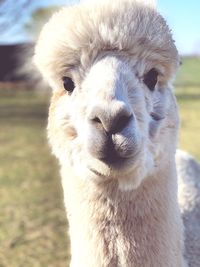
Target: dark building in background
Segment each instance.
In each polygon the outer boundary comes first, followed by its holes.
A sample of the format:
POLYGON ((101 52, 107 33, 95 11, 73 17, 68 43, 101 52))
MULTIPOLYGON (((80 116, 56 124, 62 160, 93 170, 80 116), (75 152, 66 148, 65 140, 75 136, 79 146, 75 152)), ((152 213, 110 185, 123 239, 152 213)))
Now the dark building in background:
POLYGON ((26 63, 26 60, 29 56, 29 59, 32 53, 33 55, 34 44, 30 43, 29 44, 25 44, 5 45, 0 45, 0 82, 11 82, 24 81, 28 81, 29 79, 29 75, 26 71, 24 67, 26 63))

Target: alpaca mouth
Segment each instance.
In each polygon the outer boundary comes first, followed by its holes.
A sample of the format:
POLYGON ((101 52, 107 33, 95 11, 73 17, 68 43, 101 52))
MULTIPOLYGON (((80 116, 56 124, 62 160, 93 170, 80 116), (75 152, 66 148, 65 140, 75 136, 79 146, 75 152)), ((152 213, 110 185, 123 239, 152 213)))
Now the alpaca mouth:
POLYGON ((97 176, 100 177, 105 177, 105 175, 104 175, 98 171, 91 167, 89 167, 89 170, 97 176))
POLYGON ((128 157, 123 157, 117 154, 113 154, 109 156, 111 157, 106 157, 99 159, 98 158, 99 163, 97 166, 92 164, 87 166, 90 171, 96 176, 104 178, 113 177, 118 177, 116 176, 121 175, 122 172, 126 172, 127 173, 134 168, 137 162, 138 157, 138 153, 137 152, 134 156, 132 155, 128 157))
POLYGON ((96 164, 87 165, 88 170, 95 175, 96 178, 100 178, 104 180, 111 179, 115 179, 128 174, 134 170, 137 162, 136 158, 132 157, 127 158, 117 157, 118 158, 107 159, 103 159, 99 160, 99 163, 96 167, 96 164))
POLYGON ((94 142, 91 147, 91 143, 88 150, 91 156, 96 159, 108 166, 113 167, 118 167, 122 165, 127 161, 133 158, 135 158, 137 150, 138 150, 138 145, 134 144, 134 146, 130 144, 130 139, 128 143, 128 139, 124 138, 119 142, 118 143, 116 139, 107 138, 104 142, 94 142))
POLYGON ((107 147, 103 152, 101 157, 99 157, 99 160, 103 162, 105 164, 111 167, 119 168, 119 167, 123 166, 128 162, 132 161, 132 162, 136 160, 140 151, 139 152, 139 147, 135 145, 135 147, 134 148, 130 146, 131 147, 126 146, 125 148, 120 150, 120 146, 116 147, 115 147, 113 142, 112 146, 107 147))
POLYGON ((107 165, 119 165, 125 162, 129 157, 125 157, 121 156, 116 152, 114 151, 112 151, 108 153, 105 156, 105 157, 100 158, 101 161, 107 165))

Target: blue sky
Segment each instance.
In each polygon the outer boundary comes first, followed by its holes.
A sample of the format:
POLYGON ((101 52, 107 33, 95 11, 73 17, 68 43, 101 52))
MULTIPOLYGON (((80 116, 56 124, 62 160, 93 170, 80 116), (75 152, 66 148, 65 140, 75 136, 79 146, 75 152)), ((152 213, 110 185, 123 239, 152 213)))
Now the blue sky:
MULTIPOLYGON (((200 1, 196 0, 157 0, 157 5, 160 12, 166 19, 171 29, 179 51, 182 54, 200 54, 200 1)), ((32 11, 37 8, 50 5, 69 3, 73 3, 80 2, 77 0, 43 0, 37 1, 31 0, 31 4, 21 16, 21 24, 27 21, 30 16, 32 11)), ((12 42, 23 41, 26 39, 25 34, 20 31, 20 22, 17 28, 5 32, 2 34, 1 32, 0 41, 2 43, 7 43, 12 42)), ((12 0, 5 0, 4 2, 9 3, 9 1, 12 7, 12 0)), ((17 0, 19 4, 25 0, 17 0)), ((1 18, 0 16, 0 27, 1 25, 1 18)), ((2 11, 1 6, 0 4, 0 11, 2 11)), ((8 14, 8 20, 9 18, 9 12, 8 14)), ((107 0, 110 1, 115 1, 113 0, 107 0)))
POLYGON ((200 1, 196 0, 157 0, 158 9, 165 18, 166 18, 171 29, 179 51, 183 54, 195 53, 200 55, 200 1))

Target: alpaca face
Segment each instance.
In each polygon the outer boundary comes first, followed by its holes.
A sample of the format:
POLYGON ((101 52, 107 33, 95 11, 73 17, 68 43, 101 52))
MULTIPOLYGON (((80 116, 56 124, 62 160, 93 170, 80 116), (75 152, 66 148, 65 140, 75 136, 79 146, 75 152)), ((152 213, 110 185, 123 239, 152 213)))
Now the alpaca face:
MULTIPOLYGON (((52 101, 52 107, 50 110, 49 131, 49 135, 53 149, 63 165, 70 165, 77 175, 98 181, 102 181, 110 179, 117 179, 121 188, 126 189, 136 188, 145 177, 149 176, 166 161, 169 156, 173 156, 176 139, 176 133, 178 125, 178 120, 175 100, 170 89, 159 83, 160 70, 158 68, 156 77, 149 77, 149 80, 145 80, 148 70, 142 73, 143 68, 137 64, 134 66, 125 58, 117 56, 111 56, 107 55, 96 60, 81 83, 76 77, 74 80, 75 87, 73 92, 68 92, 62 89, 62 93, 56 91, 52 101), (148 82, 152 82, 152 78, 156 78, 154 88, 151 88, 148 82)), ((151 70, 156 66, 151 65, 151 70)))
POLYGON ((106 9, 98 13, 99 7, 86 5, 83 9, 70 9, 70 22, 65 20, 67 16, 64 11, 55 16, 46 27, 36 49, 36 63, 54 90, 50 111, 48 130, 49 139, 55 154, 59 159, 62 165, 66 167, 77 175, 98 182, 102 182, 113 179, 117 180, 121 189, 130 189, 137 188, 144 179, 162 169, 163 164, 167 164, 170 158, 174 156, 178 123, 176 102, 170 87, 173 72, 177 67, 178 56, 168 28, 162 18, 153 10, 128 0, 121 2, 120 8, 112 4, 112 16, 108 17, 109 5, 100 7, 106 9), (75 23, 78 12, 80 21, 75 23), (52 29, 55 35, 53 39, 51 35, 52 29), (90 39, 96 32, 96 38, 90 39), (66 23, 64 28, 61 23, 66 23), (55 29, 55 25, 61 26, 55 29), (92 14, 90 8, 94 9, 92 14), (68 38, 66 43, 64 37, 68 38), (137 30, 141 26, 141 31, 137 30), (148 39, 144 34, 148 34, 148 39))

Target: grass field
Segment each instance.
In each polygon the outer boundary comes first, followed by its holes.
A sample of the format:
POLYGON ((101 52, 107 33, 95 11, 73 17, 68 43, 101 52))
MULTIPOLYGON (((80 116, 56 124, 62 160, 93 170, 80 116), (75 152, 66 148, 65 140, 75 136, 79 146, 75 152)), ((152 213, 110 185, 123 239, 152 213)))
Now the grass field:
POLYGON ((69 246, 67 241, 66 234, 67 227, 62 200, 62 192, 60 189, 60 180, 58 176, 58 170, 56 162, 50 154, 49 148, 46 141, 46 135, 45 130, 47 117, 48 95, 21 90, 17 92, 7 90, 3 92, 1 89, 0 108, 0 179, 0 267, 61 267, 65 266, 69 256, 68 251, 69 246))
POLYGON ((179 147, 183 149, 188 151, 200 160, 200 119, 199 121, 200 115, 200 58, 191 58, 183 58, 182 61, 183 63, 179 70, 175 84, 176 89, 176 93, 179 105, 181 118, 181 126, 179 147))
MULTIPOLYGON (((0 194, 1 198, 0 203, 0 267, 66 267, 69 259, 69 243, 67 237, 67 226, 62 199, 62 193, 57 163, 51 155, 47 144, 45 131, 47 120, 47 113, 49 98, 49 94, 42 92, 30 92, 26 90, 2 89, 0 91, 0 194)), ((180 139, 180 147, 187 150, 200 159, 200 145, 199 141, 200 123, 200 59, 186 58, 183 62, 176 84, 177 88, 176 92, 179 104, 182 121, 182 125, 180 139)))

